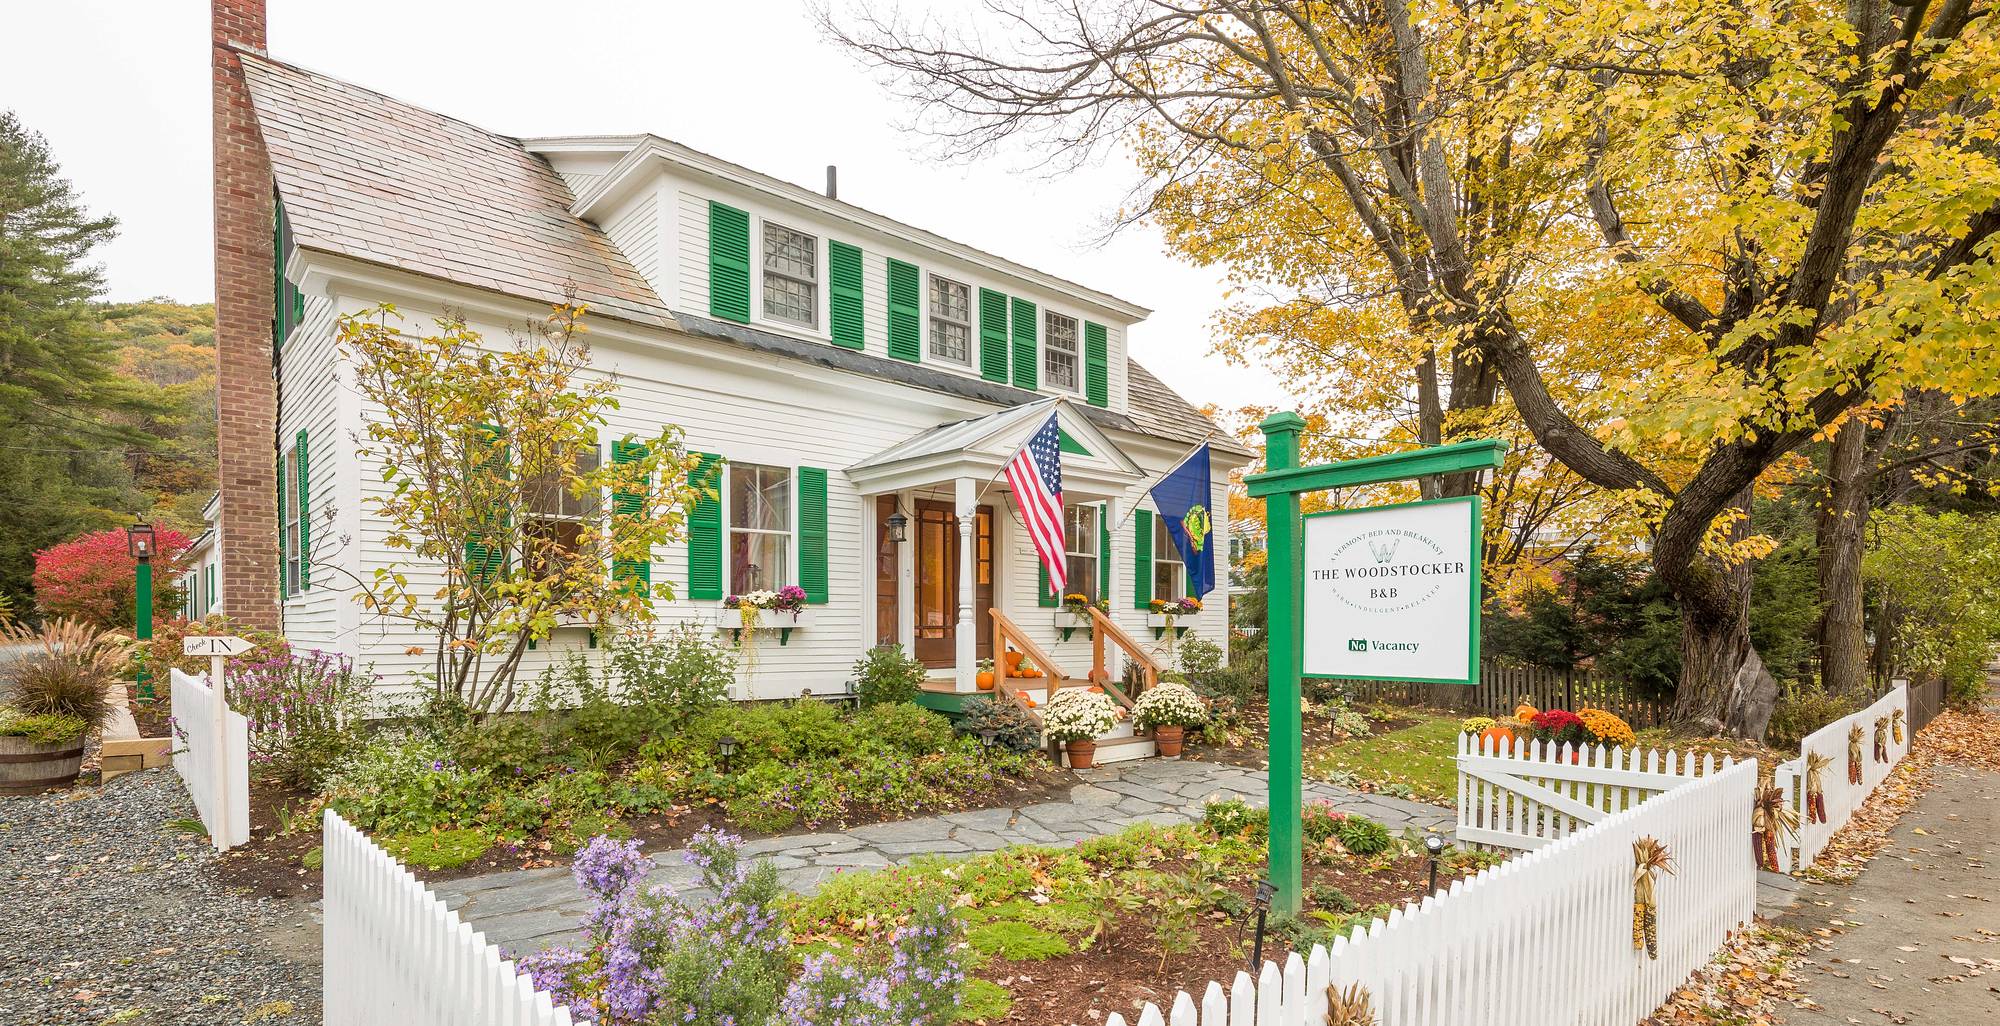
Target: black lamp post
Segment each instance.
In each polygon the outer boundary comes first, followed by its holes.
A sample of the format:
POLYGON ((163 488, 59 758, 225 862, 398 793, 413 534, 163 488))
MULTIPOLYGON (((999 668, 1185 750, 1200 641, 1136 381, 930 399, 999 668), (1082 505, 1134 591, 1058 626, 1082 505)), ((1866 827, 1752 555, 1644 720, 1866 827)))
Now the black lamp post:
POLYGON ((1268 878, 1257 881, 1254 903, 1257 913, 1257 920, 1252 953, 1249 965, 1252 973, 1257 972, 1262 962, 1262 949, 1266 928, 1268 912, 1276 893, 1275 885, 1268 878))
MULTIPOLYGON (((135 561, 135 624, 134 637, 141 642, 152 638, 153 601, 153 586, 151 560, 156 552, 156 530, 150 523, 140 520, 127 527, 128 552, 135 561)), ((146 699, 153 698, 150 677, 142 667, 139 671, 137 682, 140 697, 146 699)))
POLYGON ((732 735, 725 734, 716 739, 716 748, 722 764, 722 772, 726 775, 730 774, 734 755, 738 746, 737 739, 732 735))
POLYGON ((1443 837, 1435 832, 1425 834, 1424 845, 1429 856, 1429 880, 1428 893, 1435 893, 1437 886, 1438 859, 1446 847, 1446 843, 1443 837))

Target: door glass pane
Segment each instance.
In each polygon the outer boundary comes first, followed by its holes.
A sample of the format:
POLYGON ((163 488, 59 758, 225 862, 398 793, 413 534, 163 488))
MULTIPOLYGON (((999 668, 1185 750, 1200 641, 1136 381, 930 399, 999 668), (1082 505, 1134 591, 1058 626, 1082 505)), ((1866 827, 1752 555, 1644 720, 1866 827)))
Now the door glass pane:
POLYGON ((877 568, 876 644, 890 645, 899 643, 899 544, 889 540, 887 520, 897 511, 893 498, 881 497, 877 504, 877 568))

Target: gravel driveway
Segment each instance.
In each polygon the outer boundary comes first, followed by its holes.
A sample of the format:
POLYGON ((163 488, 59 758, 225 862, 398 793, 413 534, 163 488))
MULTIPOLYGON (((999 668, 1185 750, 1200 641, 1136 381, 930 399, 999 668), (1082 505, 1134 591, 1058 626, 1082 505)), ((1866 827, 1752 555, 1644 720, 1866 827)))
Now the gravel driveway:
POLYGON ((240 897, 214 881, 207 867, 214 857, 205 839, 165 827, 172 820, 194 817, 195 810, 172 771, 157 770, 123 776, 108 786, 38 797, 0 797, 0 1024, 283 1024, 320 1022, 320 979, 318 910, 302 903, 240 897))

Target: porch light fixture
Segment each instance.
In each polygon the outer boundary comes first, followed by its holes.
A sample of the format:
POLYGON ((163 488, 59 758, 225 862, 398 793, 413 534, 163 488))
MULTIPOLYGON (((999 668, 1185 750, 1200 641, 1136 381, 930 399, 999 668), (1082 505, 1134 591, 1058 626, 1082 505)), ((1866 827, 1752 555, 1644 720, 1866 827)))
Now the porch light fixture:
POLYGON ((127 527, 128 547, 129 554, 136 560, 145 561, 154 557, 156 536, 155 529, 151 524, 141 520, 127 527))
POLYGON ((1428 893, 1435 893, 1437 888, 1437 880, 1438 860, 1447 845, 1442 836, 1434 832, 1428 832, 1424 838, 1424 845, 1429 857, 1429 880, 1428 893))
POLYGON ((892 543, 900 544, 906 541, 909 518, 897 507, 885 521, 887 529, 887 540, 892 543))
POLYGON ((728 775, 731 771, 731 764, 738 747, 737 739, 732 735, 725 734, 720 736, 716 740, 716 749, 721 761, 723 774, 728 775))
POLYGON ((1254 902, 1257 913, 1257 921, 1252 952, 1249 965, 1253 972, 1259 969, 1262 959, 1262 949, 1266 929, 1267 915, 1276 894, 1276 886, 1267 878, 1257 881, 1254 902))

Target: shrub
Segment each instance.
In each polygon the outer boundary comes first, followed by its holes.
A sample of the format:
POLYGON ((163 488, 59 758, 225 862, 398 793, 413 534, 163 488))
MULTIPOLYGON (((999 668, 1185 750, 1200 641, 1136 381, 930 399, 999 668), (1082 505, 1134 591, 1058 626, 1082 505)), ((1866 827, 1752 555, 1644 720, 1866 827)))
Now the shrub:
POLYGON ((1191 635, 1184 637, 1178 642, 1176 655, 1179 669, 1193 679, 1204 679, 1222 671, 1224 654, 1220 645, 1203 637, 1191 635))
POLYGON ((1118 709, 1108 695, 1078 687, 1058 690, 1050 699, 1043 714, 1044 732, 1051 740, 1062 741, 1093 739, 1116 726, 1118 709))
POLYGON ((1767 727, 1765 742, 1775 748, 1787 751, 1796 750, 1804 737, 1829 723, 1858 711, 1862 704, 1859 697, 1831 693, 1816 685, 1789 685, 1781 692, 1767 727))
POLYGON ((1343 846, 1356 855, 1367 856, 1378 854, 1391 847, 1392 838, 1387 828, 1377 822, 1362 816, 1348 815, 1335 825, 1334 833, 1343 846))
MULTIPOLYGON (((136 593, 136 562, 129 552, 126 532, 121 528, 107 528, 37 552, 32 580, 36 604, 44 616, 77 620, 99 628, 130 627, 135 621, 136 593)), ((183 557, 189 543, 185 535, 168 527, 155 529, 156 554, 153 560, 155 619, 170 619, 181 603, 180 592, 171 584, 182 570, 183 557)))
POLYGON ((1030 712, 1015 702, 986 697, 967 700, 955 727, 961 733, 975 738, 990 730, 994 745, 1012 752, 1033 752, 1041 747, 1041 727, 1030 712))
POLYGON ((72 716, 44 714, 34 715, 22 715, 0 707, 0 736, 23 738, 28 744, 39 745, 67 744, 80 740, 88 731, 88 725, 82 720, 72 716))
POLYGON ((678 624, 662 635, 623 635, 612 644, 608 670, 618 681, 617 693, 623 701, 654 711, 670 725, 678 725, 699 712, 726 703, 738 663, 733 649, 720 643, 706 625, 690 621, 678 624))
POLYGON ((896 749, 919 755, 941 753, 953 743, 954 735, 952 724, 944 716, 915 704, 883 704, 864 709, 853 718, 852 727, 859 739, 885 748, 896 749))
POLYGON ((163 696, 167 693, 166 679, 170 668, 177 668, 190 675, 207 673, 211 667, 211 660, 204 656, 189 656, 184 653, 183 638, 190 636, 237 636, 251 643, 252 648, 236 658, 236 662, 245 663, 266 661, 284 653, 288 647, 283 636, 246 627, 219 613, 192 620, 171 619, 155 622, 153 637, 140 643, 133 670, 146 672, 158 682, 158 693, 163 696))
POLYGON ((1339 825, 1347 818, 1347 814, 1337 811, 1329 802, 1315 801, 1307 804, 1302 813, 1302 831, 1306 840, 1314 845, 1324 844, 1326 840, 1336 835, 1339 825))
POLYGON ((289 650, 261 662, 235 662, 228 672, 232 703, 250 721, 250 761, 268 770, 289 786, 314 790, 359 743, 359 726, 375 676, 356 671, 350 657, 313 650, 289 650))
POLYGON ((383 849, 407 866, 433 871, 451 869, 471 863, 484 855, 492 846, 492 840, 476 829, 457 829, 431 833, 399 834, 381 837, 383 849))
POLYGON ((1359 908, 1356 902, 1339 888, 1330 884, 1318 883, 1310 886, 1307 891, 1307 898, 1316 909, 1340 914, 1351 914, 1359 908))
POLYGON ((914 702, 926 675, 926 669, 920 661, 905 654, 900 645, 885 645, 871 649, 854 664, 852 686, 861 706, 866 707, 882 704, 914 702))
POLYGON ((125 636, 99 630, 79 620, 56 620, 39 633, 17 627, 6 631, 6 641, 37 646, 8 665, 4 671, 12 684, 11 704, 19 714, 69 717, 84 722, 86 732, 99 728, 109 713, 107 690, 124 672, 135 648, 125 636))
POLYGON ((1202 824, 1219 837, 1241 837, 1260 842, 1268 833, 1269 817, 1268 810, 1251 806, 1241 799, 1228 799, 1209 803, 1204 806, 1202 824))
POLYGON ((384 738, 360 749, 330 778, 323 793, 328 805, 357 827, 377 833, 426 833, 436 830, 479 825, 483 809, 494 796, 490 772, 469 768, 452 761, 446 750, 432 743, 407 739, 384 738))

